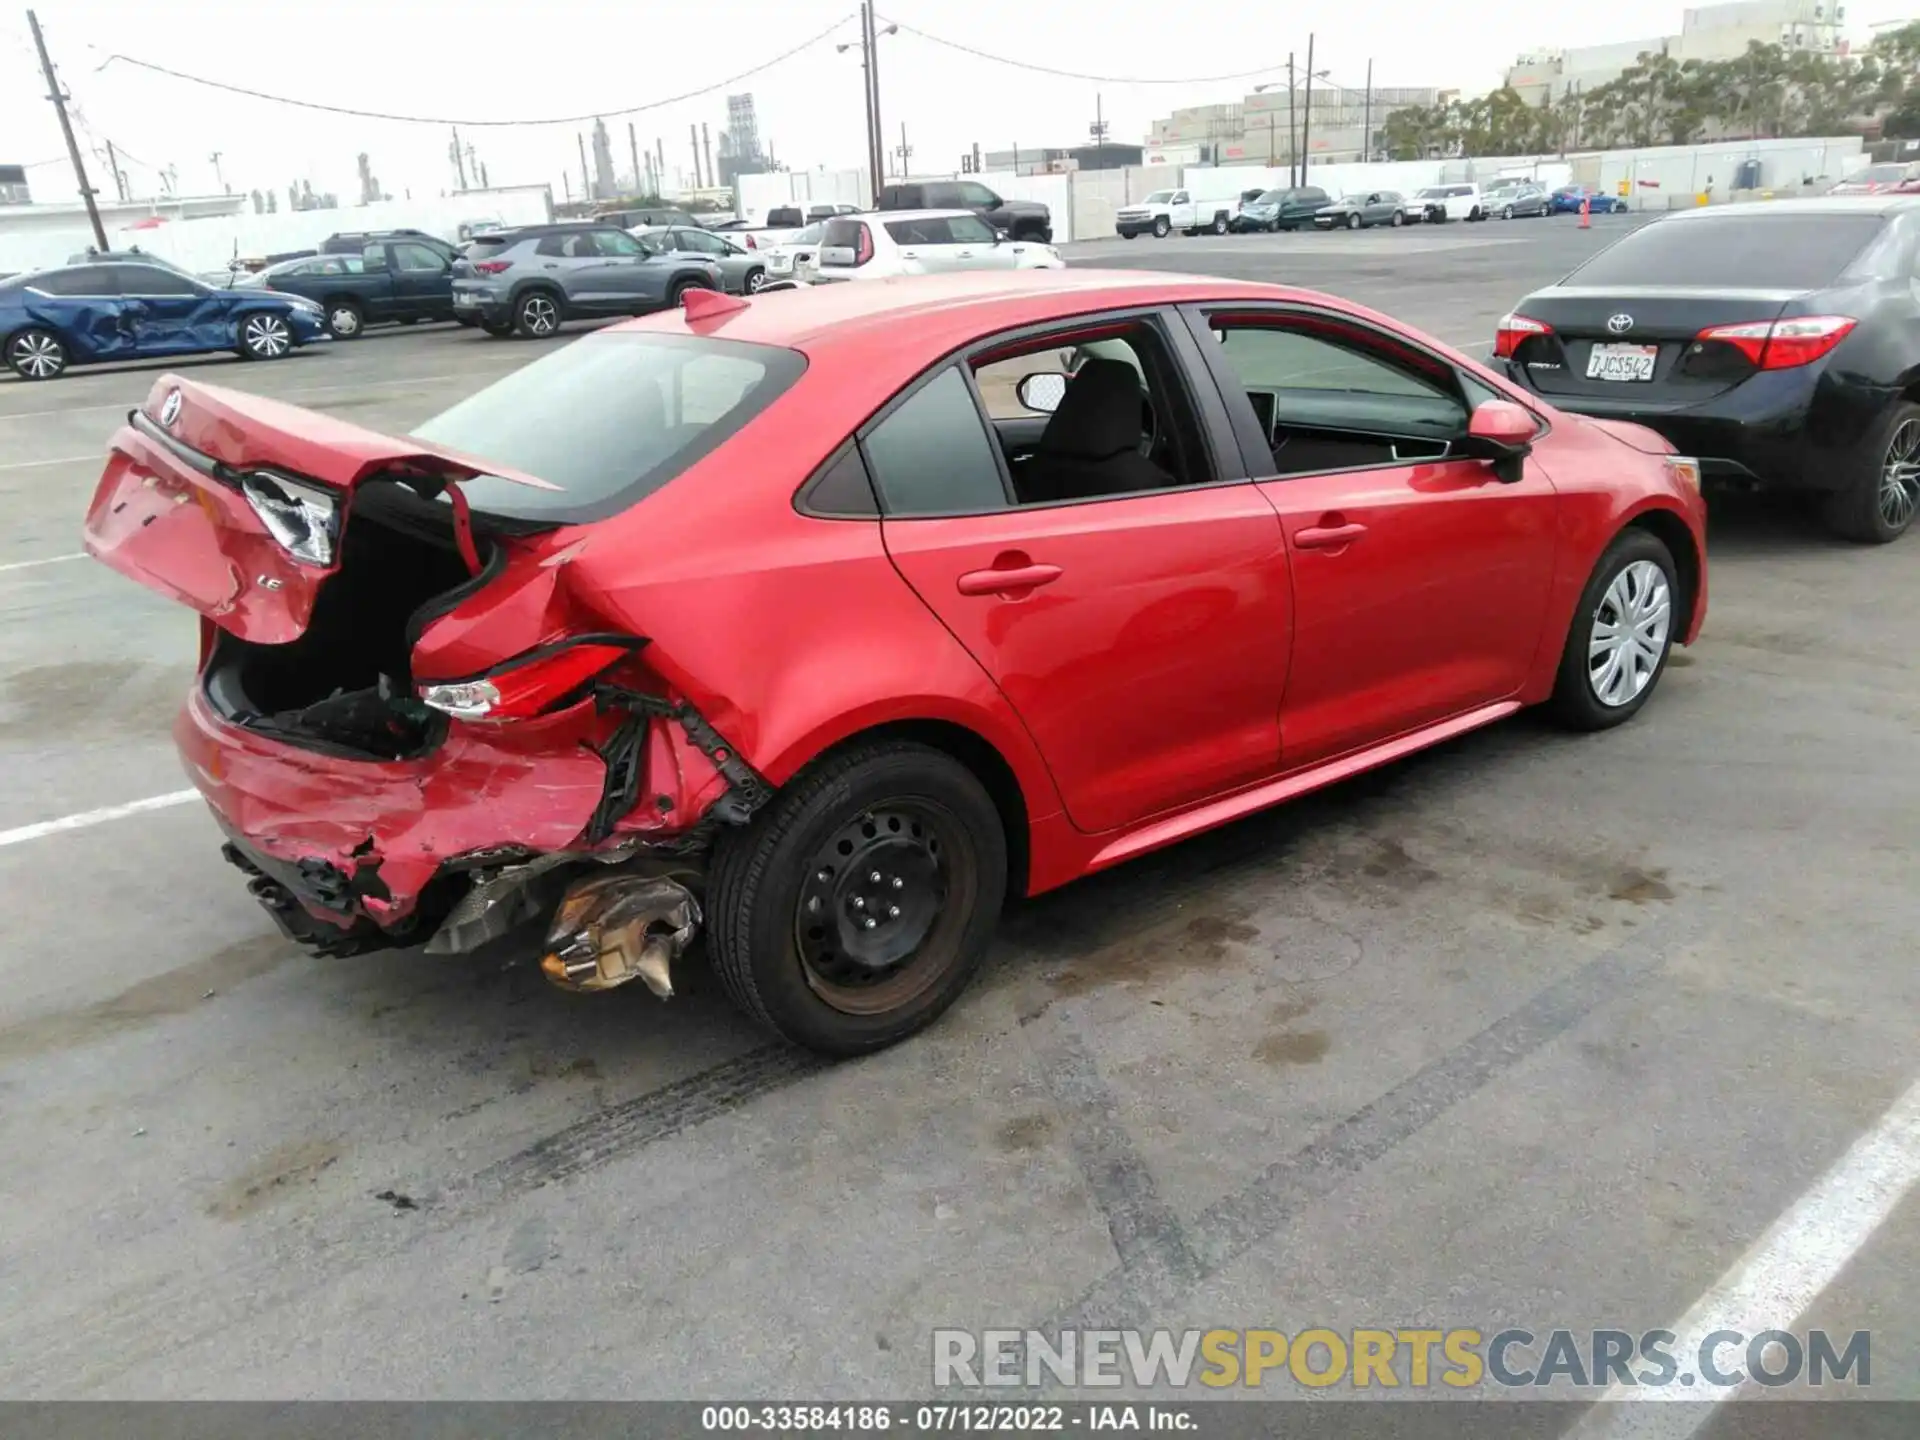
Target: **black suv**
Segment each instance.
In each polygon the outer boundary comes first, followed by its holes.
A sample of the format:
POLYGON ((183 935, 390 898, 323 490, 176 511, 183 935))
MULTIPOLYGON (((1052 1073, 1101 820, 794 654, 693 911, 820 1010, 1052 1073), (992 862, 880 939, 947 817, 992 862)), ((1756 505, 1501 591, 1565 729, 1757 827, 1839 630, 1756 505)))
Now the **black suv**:
POLYGON ((889 185, 883 188, 877 207, 878 211, 959 209, 972 210, 997 229, 1005 232, 1013 239, 1049 243, 1052 238, 1050 209, 1039 202, 1005 200, 981 183, 973 181, 948 181, 889 185))

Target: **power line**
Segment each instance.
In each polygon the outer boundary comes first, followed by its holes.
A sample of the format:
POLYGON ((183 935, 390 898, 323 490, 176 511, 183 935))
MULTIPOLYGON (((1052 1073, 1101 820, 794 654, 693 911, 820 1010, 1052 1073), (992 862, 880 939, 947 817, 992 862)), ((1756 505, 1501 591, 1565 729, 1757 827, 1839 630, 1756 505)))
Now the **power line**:
POLYGON ((1056 77, 1111 84, 1174 85, 1191 85, 1245 79, 1286 69, 1282 61, 1235 73, 1197 77, 1153 77, 1098 75, 1055 68, 989 52, 921 30, 914 26, 885 17, 878 17, 928 42, 1000 64, 1056 77))
POLYGON ((353 118, 438 126, 497 127, 575 125, 601 118, 635 114, 667 107, 729 87, 779 64, 824 41, 852 17, 845 14, 826 28, 782 53, 727 78, 699 88, 654 101, 629 106, 599 109, 582 115, 504 120, 417 116, 365 110, 277 95, 191 74, 117 52, 108 54, 95 71, 101 70, 117 61, 173 78, 232 94, 353 118))

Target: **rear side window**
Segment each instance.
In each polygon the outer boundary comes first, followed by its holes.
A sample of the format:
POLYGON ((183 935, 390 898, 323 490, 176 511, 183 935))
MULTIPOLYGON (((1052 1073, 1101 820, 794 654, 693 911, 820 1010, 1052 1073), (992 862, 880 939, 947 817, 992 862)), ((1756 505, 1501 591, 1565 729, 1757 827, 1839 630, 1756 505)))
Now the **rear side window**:
POLYGON ((25 283, 43 294, 58 296, 100 296, 114 293, 112 280, 106 267, 82 267, 49 272, 29 277, 25 283))
POLYGON ((1573 272, 1564 283, 1583 286, 1660 285, 1756 289, 1817 289, 1833 284, 1880 231, 1884 222, 1878 215, 1783 214, 1657 222, 1633 232, 1573 272))
POLYGON ((801 353, 783 348, 701 337, 605 332, 583 338, 512 373, 415 429, 418 438, 546 481, 561 488, 547 492, 482 474, 461 487, 475 509, 500 516, 565 523, 592 521, 620 512, 661 487, 746 425, 798 379, 807 364, 801 353))
POLYGON ((514 242, 500 237, 488 237, 471 239, 464 252, 465 257, 471 261, 491 258, 509 247, 514 242))
POLYGON ((864 446, 869 468, 889 516, 923 516, 974 513, 1004 509, 1008 503, 991 439, 960 368, 949 366, 884 418, 867 436, 864 446))
POLYGON ((903 245, 944 245, 952 242, 953 236, 947 219, 939 217, 925 217, 909 220, 885 222, 884 228, 895 241, 903 245))

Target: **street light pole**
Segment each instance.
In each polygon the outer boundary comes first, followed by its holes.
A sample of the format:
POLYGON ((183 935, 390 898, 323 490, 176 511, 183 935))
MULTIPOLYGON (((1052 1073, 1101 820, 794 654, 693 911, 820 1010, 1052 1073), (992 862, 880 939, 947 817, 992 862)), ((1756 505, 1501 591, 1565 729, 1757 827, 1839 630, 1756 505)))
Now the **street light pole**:
POLYGON ((1302 118, 1302 149, 1301 184, 1307 183, 1307 168, 1310 161, 1311 142, 1310 138, 1314 35, 1310 32, 1307 50, 1305 85, 1302 118))
POLYGON ((1363 114, 1362 163, 1372 163, 1371 116, 1373 62, 1370 57, 1367 64, 1365 98, 1363 114))
POLYGON ((1297 135, 1294 106, 1295 84, 1295 68, 1294 55, 1290 51, 1288 61, 1289 160, 1289 188, 1299 184, 1295 172, 1297 135))
POLYGON ((57 80, 35 12, 29 9, 27 17, 40 62, 65 140, 81 197, 85 206, 98 248, 102 253, 109 249, 93 188, 89 184, 81 154, 71 124, 66 105, 66 97, 57 80))

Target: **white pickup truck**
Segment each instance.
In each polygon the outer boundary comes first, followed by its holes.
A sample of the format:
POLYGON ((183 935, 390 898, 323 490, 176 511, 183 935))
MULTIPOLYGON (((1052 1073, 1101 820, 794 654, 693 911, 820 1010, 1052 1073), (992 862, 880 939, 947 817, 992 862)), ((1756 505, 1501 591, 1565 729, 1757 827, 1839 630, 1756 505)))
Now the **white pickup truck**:
POLYGON ((1115 214, 1115 232, 1128 239, 1147 232, 1161 239, 1176 229, 1190 235, 1206 232, 1223 235, 1228 232, 1238 212, 1239 199, 1231 196, 1212 200, 1196 200, 1187 188, 1153 191, 1143 201, 1121 207, 1115 214))

